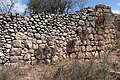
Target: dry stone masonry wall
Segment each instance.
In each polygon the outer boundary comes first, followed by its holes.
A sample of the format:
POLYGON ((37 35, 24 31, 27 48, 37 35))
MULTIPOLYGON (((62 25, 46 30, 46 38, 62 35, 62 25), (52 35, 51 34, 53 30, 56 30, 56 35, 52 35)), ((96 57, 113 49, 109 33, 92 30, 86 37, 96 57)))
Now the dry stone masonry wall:
POLYGON ((113 44, 115 41, 116 37, 115 28, 113 24, 114 22, 113 15, 109 6, 104 5, 100 4, 101 5, 97 5, 94 7, 89 7, 82 10, 74 13, 75 14, 63 14, 59 15, 51 14, 45 14, 43 13, 30 16, 22 16, 16 13, 17 14, 0 14, 0 63, 3 64, 21 62, 31 63, 35 62, 50 63, 57 61, 59 61, 66 58, 83 58, 100 57, 100 55, 103 55, 107 53, 105 52, 112 48, 113 44))

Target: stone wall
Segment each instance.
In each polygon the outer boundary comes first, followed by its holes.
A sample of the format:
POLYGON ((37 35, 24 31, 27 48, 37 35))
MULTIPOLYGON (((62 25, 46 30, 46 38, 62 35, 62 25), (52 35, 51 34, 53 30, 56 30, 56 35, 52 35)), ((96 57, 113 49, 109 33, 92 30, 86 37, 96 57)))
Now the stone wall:
POLYGON ((101 5, 97 5, 94 7, 89 7, 84 9, 80 11, 78 11, 73 14, 63 14, 59 15, 51 14, 45 14, 43 13, 30 16, 22 16, 16 13, 17 14, 0 14, 0 63, 3 64, 21 62, 34 63, 37 59, 37 62, 48 63, 59 61, 66 58, 83 58, 100 57, 100 55, 103 55, 107 53, 105 52, 109 50, 112 48, 114 41, 115 43, 116 36, 114 24, 113 25, 114 21, 113 15, 109 6, 104 5, 100 4, 101 5))

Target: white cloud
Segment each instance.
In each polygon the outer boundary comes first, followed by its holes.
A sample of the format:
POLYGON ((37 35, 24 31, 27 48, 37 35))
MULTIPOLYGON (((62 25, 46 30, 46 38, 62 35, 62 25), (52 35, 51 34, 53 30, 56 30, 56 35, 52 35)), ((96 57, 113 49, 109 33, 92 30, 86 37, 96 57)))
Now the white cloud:
POLYGON ((119 6, 120 6, 120 2, 116 5, 119 6))
POLYGON ((116 9, 117 10, 112 10, 113 13, 120 14, 120 10, 116 9))
POLYGON ((22 13, 24 12, 27 7, 27 5, 22 3, 22 0, 18 0, 18 2, 16 3, 14 8, 15 12, 22 13))

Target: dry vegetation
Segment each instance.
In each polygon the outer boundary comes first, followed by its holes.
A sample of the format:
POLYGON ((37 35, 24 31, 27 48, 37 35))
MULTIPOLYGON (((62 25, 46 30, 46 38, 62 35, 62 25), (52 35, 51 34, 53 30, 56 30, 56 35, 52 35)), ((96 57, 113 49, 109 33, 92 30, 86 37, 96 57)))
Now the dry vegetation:
POLYGON ((120 80, 120 62, 108 63, 104 60, 99 62, 94 60, 86 60, 88 61, 73 59, 68 59, 70 60, 65 60, 59 63, 58 63, 51 65, 43 65, 45 64, 36 65, 30 66, 32 65, 23 65, 19 64, 15 66, 16 65, 12 66, 14 65, 8 66, 3 66, 1 69, 0 76, 0 80, 120 80))
POLYGON ((22 76, 22 77, 26 76, 26 71, 23 69, 21 68, 23 67, 18 64, 16 65, 2 66, 0 68, 0 80, 18 80, 18 78, 22 76))

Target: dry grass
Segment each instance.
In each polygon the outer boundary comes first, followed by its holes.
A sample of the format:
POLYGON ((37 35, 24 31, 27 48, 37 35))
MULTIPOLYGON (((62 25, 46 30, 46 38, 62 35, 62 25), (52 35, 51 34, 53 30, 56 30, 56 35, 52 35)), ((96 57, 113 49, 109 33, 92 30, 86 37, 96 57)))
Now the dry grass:
POLYGON ((21 64, 15 65, 6 66, 2 66, 0 70, 0 80, 120 80, 120 60, 114 61, 113 62, 111 61, 110 60, 112 56, 110 54, 107 56, 102 57, 100 61, 97 60, 97 61, 93 59, 87 60, 72 59, 64 60, 55 64, 49 65, 42 64, 32 65, 25 65, 21 64))
POLYGON ((3 65, 5 66, 1 66, 0 75, 0 80, 18 80, 21 75, 22 77, 26 75, 26 71, 23 69, 22 68, 20 65, 11 65, 7 66, 3 65))
POLYGON ((120 73, 118 72, 118 68, 120 71, 120 65, 119 67, 118 63, 114 63, 114 64, 110 66, 105 62, 97 62, 93 60, 85 61, 74 59, 68 59, 70 60, 65 60, 59 63, 57 63, 53 65, 43 65, 45 64, 39 65, 27 66, 26 70, 25 67, 25 66, 26 65, 22 66, 23 67, 25 68, 22 68, 21 67, 21 65, 13 66, 3 66, 0 73, 0 80, 120 80, 120 73))

